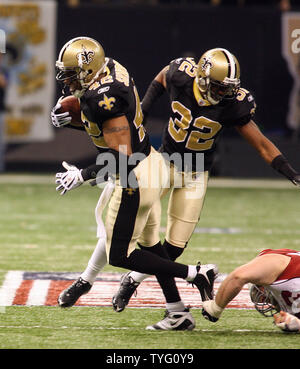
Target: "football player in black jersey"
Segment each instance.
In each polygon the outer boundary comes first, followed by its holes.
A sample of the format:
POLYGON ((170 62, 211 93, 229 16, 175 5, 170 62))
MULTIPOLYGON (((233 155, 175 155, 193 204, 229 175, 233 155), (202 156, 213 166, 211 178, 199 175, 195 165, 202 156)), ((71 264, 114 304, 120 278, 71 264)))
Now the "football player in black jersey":
MULTIPOLYGON (((170 99, 171 111, 168 124, 165 128, 162 145, 160 150, 168 160, 177 152, 182 157, 186 156, 191 159, 187 163, 183 160, 170 165, 173 172, 172 178, 188 177, 188 172, 193 173, 183 186, 173 187, 170 194, 168 209, 167 227, 164 245, 169 255, 171 260, 175 260, 181 255, 188 243, 199 220, 205 196, 209 174, 216 149, 216 142, 222 130, 228 127, 234 127, 258 152, 262 158, 276 170, 284 175, 296 185, 300 186, 300 174, 294 170, 278 149, 259 129, 253 119, 256 106, 254 99, 250 92, 240 86, 240 67, 238 61, 234 55, 226 49, 216 48, 204 53, 197 64, 193 58, 177 58, 159 72, 148 88, 142 102, 143 115, 148 115, 154 102, 167 90, 170 99)), ((119 292, 112 298, 115 302, 114 307, 120 311, 124 308, 137 287, 147 276, 132 271, 122 277, 119 292)), ((156 203, 152 208, 145 231, 149 228, 160 228, 160 204, 156 203)))
MULTIPOLYGON (((177 330, 194 329, 195 322, 188 309, 181 300, 173 277, 183 278, 197 286, 203 300, 212 299, 213 283, 218 270, 214 264, 188 266, 170 260, 165 249, 160 243, 159 231, 155 229, 143 232, 153 204, 159 201, 163 186, 168 182, 169 173, 163 157, 150 146, 149 138, 143 126, 143 118, 137 90, 131 77, 123 66, 111 58, 106 58, 102 47, 97 41, 87 37, 78 37, 65 44, 61 50, 56 65, 58 71, 56 79, 63 82, 64 89, 80 100, 81 117, 85 130, 100 153, 95 164, 82 169, 64 162, 65 171, 56 175, 57 190, 64 194, 89 180, 94 179, 106 170, 106 176, 115 176, 115 184, 108 192, 106 201, 109 200, 104 229, 100 217, 104 204, 101 197, 96 208, 99 241, 92 257, 95 268, 90 267, 90 279, 81 277, 59 296, 59 306, 72 306, 81 295, 89 291, 96 275, 106 262, 105 247, 108 261, 111 265, 150 274, 156 275, 158 281, 161 286, 166 299, 167 314, 161 322, 147 327, 148 329, 177 330), (146 182, 151 178, 157 176, 153 182, 146 182), (143 233, 144 243, 139 242, 143 233), (141 249, 135 248, 138 241, 141 249)), ((68 113, 57 113, 60 106, 59 101, 50 114, 55 127, 73 126, 68 113)))

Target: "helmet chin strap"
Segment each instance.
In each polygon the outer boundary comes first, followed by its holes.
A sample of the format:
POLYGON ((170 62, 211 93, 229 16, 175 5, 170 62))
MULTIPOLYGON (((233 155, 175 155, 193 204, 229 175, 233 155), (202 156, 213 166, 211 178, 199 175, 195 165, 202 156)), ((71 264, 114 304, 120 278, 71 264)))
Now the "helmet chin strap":
POLYGON ((75 90, 74 93, 71 94, 77 98, 81 98, 85 92, 86 90, 87 89, 83 89, 79 90, 75 90))

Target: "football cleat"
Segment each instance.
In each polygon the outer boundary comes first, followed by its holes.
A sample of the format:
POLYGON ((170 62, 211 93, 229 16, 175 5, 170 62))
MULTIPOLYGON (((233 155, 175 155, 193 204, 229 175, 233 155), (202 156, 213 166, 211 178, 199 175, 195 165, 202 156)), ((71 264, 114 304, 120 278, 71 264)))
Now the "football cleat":
POLYGON ((201 265, 199 262, 197 265, 197 274, 194 280, 188 282, 190 283, 194 286, 195 285, 198 289, 200 293, 202 301, 212 300, 213 298, 213 290, 214 282, 218 274, 218 269, 216 265, 214 264, 207 264, 201 265))
POLYGON ((146 330, 193 330, 195 327, 195 321, 188 308, 187 308, 182 312, 169 312, 167 309, 166 311, 163 319, 157 323, 153 325, 149 326, 146 327, 146 330))
POLYGON ((130 272, 128 272, 122 276, 120 282, 120 286, 118 292, 113 296, 112 301, 113 309, 117 312, 122 312, 125 308, 127 304, 128 304, 131 297, 133 295, 140 283, 139 282, 135 282, 130 275, 130 272))
POLYGON ((63 308, 72 307, 80 297, 84 294, 88 293, 92 286, 90 283, 84 280, 80 277, 73 283, 73 284, 63 291, 61 293, 58 298, 58 305, 63 308))

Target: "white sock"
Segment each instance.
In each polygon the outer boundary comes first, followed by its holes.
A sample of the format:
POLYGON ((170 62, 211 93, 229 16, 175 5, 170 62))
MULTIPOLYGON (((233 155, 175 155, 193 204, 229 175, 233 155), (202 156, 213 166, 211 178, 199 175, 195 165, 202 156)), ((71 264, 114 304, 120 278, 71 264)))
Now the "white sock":
POLYGON ((186 278, 187 281, 193 281, 197 274, 197 270, 195 265, 188 265, 188 276, 186 278))
POLYGON ((180 300, 180 301, 172 303, 166 303, 166 309, 170 312, 183 312, 185 308, 185 307, 184 303, 180 300))
POLYGON ((143 274, 139 272, 133 271, 131 272, 130 273, 130 277, 136 282, 140 283, 150 276, 149 274, 143 274))
POLYGON ((99 238, 95 249, 91 257, 85 270, 81 275, 81 278, 87 281, 91 284, 93 284, 98 274, 103 268, 107 263, 106 246, 105 248, 106 242, 106 238, 99 238))

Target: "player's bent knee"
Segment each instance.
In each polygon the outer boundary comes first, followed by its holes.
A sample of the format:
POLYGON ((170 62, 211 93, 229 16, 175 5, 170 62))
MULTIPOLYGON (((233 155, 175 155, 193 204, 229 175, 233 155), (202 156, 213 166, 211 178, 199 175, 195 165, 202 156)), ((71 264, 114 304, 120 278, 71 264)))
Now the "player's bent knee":
POLYGON ((109 264, 116 267, 121 267, 125 266, 127 260, 127 256, 125 255, 115 255, 110 253, 109 258, 109 264))

